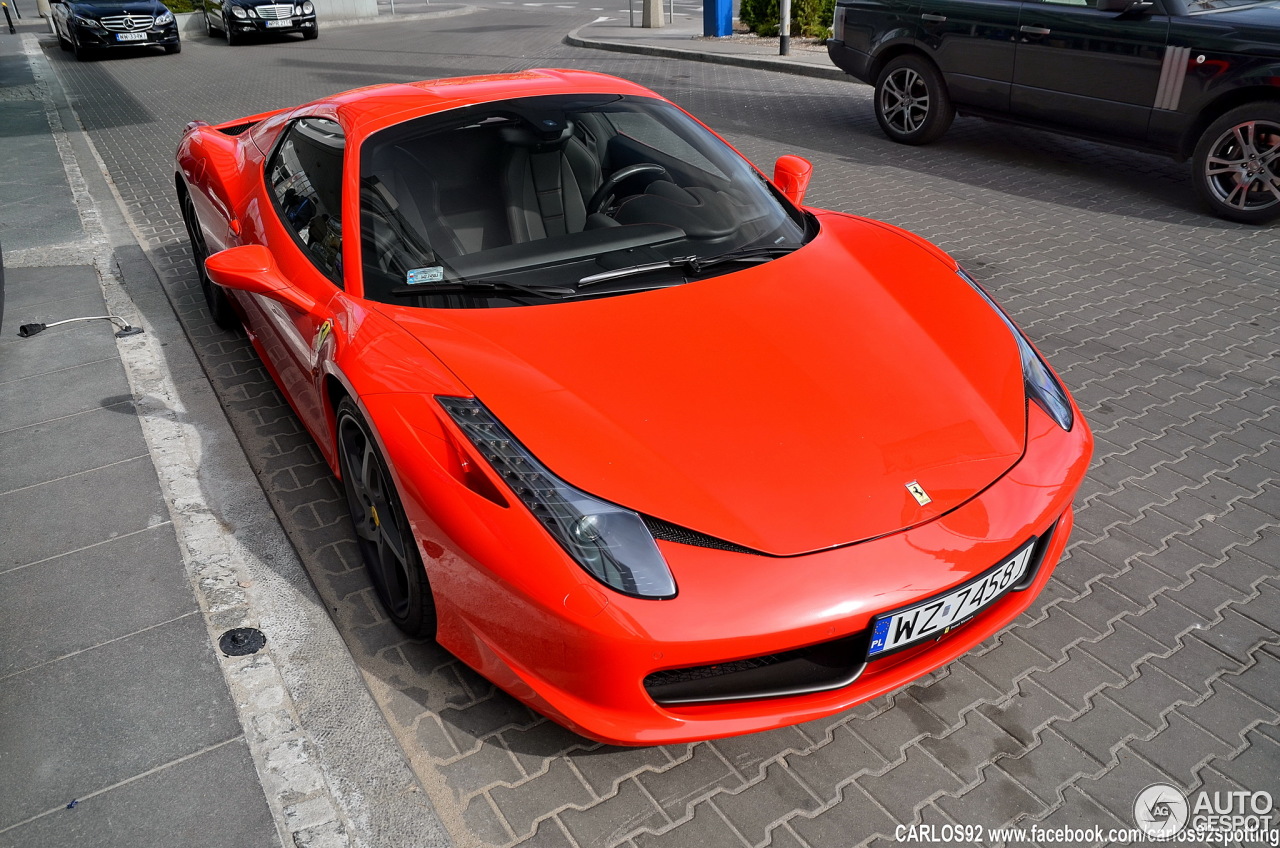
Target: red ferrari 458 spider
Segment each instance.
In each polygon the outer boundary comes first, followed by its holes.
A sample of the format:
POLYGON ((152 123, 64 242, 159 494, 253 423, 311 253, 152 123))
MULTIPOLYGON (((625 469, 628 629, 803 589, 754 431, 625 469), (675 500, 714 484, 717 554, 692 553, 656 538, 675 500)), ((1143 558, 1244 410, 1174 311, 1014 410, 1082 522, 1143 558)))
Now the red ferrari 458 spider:
POLYGON ((771 181, 715 134, 658 94, 624 80, 582 71, 543 71, 375 86, 220 125, 190 124, 177 153, 176 186, 210 312, 223 327, 239 322, 345 487, 356 536, 388 616, 411 636, 431 637, 509 693, 582 735, 617 744, 667 743, 763 730, 821 717, 892 690, 955 659, 1020 615, 1046 584, 1072 530, 1072 501, 1091 457, 1091 433, 1059 380, 1019 329, 953 259, 921 239, 882 222, 801 206, 811 168, 800 157, 781 157, 771 181))

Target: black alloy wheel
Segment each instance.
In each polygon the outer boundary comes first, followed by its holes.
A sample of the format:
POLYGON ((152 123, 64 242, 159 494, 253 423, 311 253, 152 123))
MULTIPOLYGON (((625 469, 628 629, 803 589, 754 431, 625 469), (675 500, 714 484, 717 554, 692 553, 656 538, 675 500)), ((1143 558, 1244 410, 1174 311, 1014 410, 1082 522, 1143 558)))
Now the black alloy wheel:
POLYGON ((1200 138, 1193 157, 1193 177, 1198 194, 1215 215, 1229 220, 1250 224, 1259 224, 1280 218, 1280 103, 1259 102, 1244 105, 1229 111, 1207 128, 1200 138))
POLYGON ((875 88, 874 102, 877 121, 886 135, 893 141, 913 145, 927 144, 941 137, 949 127, 954 117, 954 108, 941 75, 931 62, 920 56, 909 54, 891 60, 879 75, 875 88))
POLYGON ((336 421, 337 445, 343 485, 357 541, 375 591, 393 623, 410 637, 433 638, 436 630, 436 611, 427 576, 412 532, 384 460, 354 402, 345 397, 338 406, 336 421))
POLYGON ((217 326, 223 329, 234 329, 239 322, 229 297, 224 290, 209 279, 205 265, 208 254, 207 246, 190 195, 184 191, 182 197, 182 215, 187 231, 203 295, 211 317, 217 326))

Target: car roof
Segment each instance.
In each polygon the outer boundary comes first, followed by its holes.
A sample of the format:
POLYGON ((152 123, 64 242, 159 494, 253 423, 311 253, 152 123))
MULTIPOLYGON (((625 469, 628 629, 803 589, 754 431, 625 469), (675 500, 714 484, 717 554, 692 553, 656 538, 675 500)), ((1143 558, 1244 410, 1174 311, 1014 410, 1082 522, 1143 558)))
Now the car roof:
POLYGON ((656 93, 632 82, 608 75, 593 72, 561 69, 535 69, 517 73, 486 75, 402 83, 381 84, 344 92, 316 101, 299 111, 306 114, 333 116, 342 124, 349 137, 364 137, 375 131, 411 118, 460 107, 517 98, 561 94, 627 94, 661 99, 656 93))

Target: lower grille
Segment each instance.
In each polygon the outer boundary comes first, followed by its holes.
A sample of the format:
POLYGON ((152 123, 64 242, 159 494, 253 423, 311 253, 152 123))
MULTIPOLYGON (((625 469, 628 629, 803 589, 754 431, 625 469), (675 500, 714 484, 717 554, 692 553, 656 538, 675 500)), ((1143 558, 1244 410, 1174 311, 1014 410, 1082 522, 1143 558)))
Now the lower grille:
POLYGON ((644 679, 645 689, 655 702, 664 705, 710 703, 760 699, 808 694, 841 688, 854 682, 865 667, 869 633, 865 631, 847 637, 795 650, 718 664, 667 670, 652 673, 644 679))
POLYGON ((113 32, 126 32, 145 31, 153 25, 153 17, 149 15, 123 14, 122 15, 106 16, 100 19, 101 25, 107 30, 113 32))
POLYGON ((291 4, 258 5, 255 10, 260 18, 271 20, 275 20, 288 19, 292 17, 293 7, 291 4))

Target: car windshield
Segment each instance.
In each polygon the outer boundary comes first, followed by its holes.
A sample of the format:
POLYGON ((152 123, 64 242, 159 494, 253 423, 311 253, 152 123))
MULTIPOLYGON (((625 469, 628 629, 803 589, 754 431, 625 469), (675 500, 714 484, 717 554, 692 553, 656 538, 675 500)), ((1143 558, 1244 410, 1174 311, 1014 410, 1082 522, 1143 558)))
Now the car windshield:
POLYGON ((1223 0, 1186 0, 1187 11, 1191 14, 1196 14, 1197 12, 1218 11, 1251 7, 1272 6, 1280 6, 1272 0, 1223 0))
POLYGON ((613 95, 526 97, 463 108, 406 122, 374 134, 361 148, 361 255, 365 297, 377 301, 436 308, 515 306, 620 294, 677 284, 774 258, 802 245, 809 229, 804 215, 779 196, 750 165, 711 133, 672 105, 650 98, 613 95))

